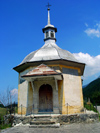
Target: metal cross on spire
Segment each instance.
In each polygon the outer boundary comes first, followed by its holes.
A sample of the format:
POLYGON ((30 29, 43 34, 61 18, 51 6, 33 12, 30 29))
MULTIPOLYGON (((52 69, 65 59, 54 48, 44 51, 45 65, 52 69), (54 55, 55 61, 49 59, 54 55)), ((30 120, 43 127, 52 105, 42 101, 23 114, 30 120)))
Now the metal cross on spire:
POLYGON ((45 5, 49 8, 47 9, 48 11, 48 23, 46 24, 50 25, 50 13, 49 12, 50 8, 48 7, 52 6, 48 3, 48 5, 45 5))
POLYGON ((46 10, 50 10, 50 8, 48 7, 52 6, 48 3, 49 4, 45 6, 49 8, 46 10))

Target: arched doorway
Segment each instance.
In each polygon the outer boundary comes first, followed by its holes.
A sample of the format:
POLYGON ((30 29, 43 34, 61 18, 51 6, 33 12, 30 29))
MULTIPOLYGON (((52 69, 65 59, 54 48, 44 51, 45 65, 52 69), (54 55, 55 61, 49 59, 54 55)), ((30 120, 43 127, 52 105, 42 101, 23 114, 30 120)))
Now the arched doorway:
POLYGON ((39 112, 52 112, 53 110, 53 100, 52 87, 50 85, 46 84, 47 85, 42 85, 39 90, 39 112))

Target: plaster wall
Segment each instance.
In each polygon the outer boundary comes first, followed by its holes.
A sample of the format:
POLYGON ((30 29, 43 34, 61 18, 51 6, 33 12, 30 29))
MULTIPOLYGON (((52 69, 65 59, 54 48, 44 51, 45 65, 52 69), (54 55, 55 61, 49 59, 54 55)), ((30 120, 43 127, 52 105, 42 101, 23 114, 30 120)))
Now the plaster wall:
POLYGON ((63 85, 64 88, 63 93, 63 98, 64 98, 63 100, 66 105, 67 103, 67 105, 63 107, 63 114, 69 113, 67 114, 79 113, 80 111, 83 107, 83 98, 82 91, 81 78, 82 77, 78 76, 78 70, 66 68, 62 68, 63 78, 64 76, 63 85))
POLYGON ((65 100, 63 93, 63 80, 59 80, 58 83, 58 94, 59 106, 59 110, 62 115, 63 105, 66 103, 64 102, 65 100))
POLYGON ((44 84, 48 84, 51 85, 53 92, 53 113, 59 113, 59 109, 58 96, 58 90, 56 90, 55 80, 52 78, 42 78, 37 81, 34 81, 34 86, 33 99, 34 109, 34 113, 38 113, 39 105, 39 90, 40 86, 44 84))
POLYGON ((33 90, 31 84, 31 82, 29 82, 28 90, 27 103, 27 108, 28 106, 27 110, 27 114, 32 114, 33 112, 32 113, 33 109, 33 90))
MULTIPOLYGON (((44 84, 50 84, 53 90, 53 113, 59 113, 59 110, 61 114, 67 114, 80 113, 80 111, 83 107, 83 100, 82 89, 81 78, 78 73, 80 71, 77 69, 68 68, 67 66, 63 67, 61 65, 53 66, 54 65, 50 66, 53 67, 56 71, 64 73, 63 74, 63 80, 61 80, 57 81, 58 86, 58 90, 56 89, 56 85, 55 80, 52 76, 52 78, 41 78, 34 81, 33 80, 34 87, 34 91, 31 84, 31 83, 21 78, 21 76, 26 74, 28 72, 34 69, 36 67, 30 67, 19 74, 19 78, 18 93, 18 106, 22 105, 21 104, 26 107, 28 107, 27 111, 26 108, 23 108, 23 114, 38 113, 39 105, 39 90, 40 86, 44 84), (34 109, 32 113, 32 105, 34 105, 34 109)), ((21 114, 21 108, 19 108, 18 111, 19 114, 21 114)))
POLYGON ((29 85, 28 81, 27 81, 20 77, 25 74, 35 68, 33 67, 29 67, 29 68, 20 73, 19 72, 19 77, 18 90, 18 114, 22 114, 20 113, 25 114, 26 114, 27 110, 28 102, 28 94, 29 96, 28 91, 29 85))
POLYGON ((33 81, 32 81, 34 85, 34 91, 31 84, 31 82, 27 82, 29 81, 23 79, 23 78, 20 77, 23 75, 24 75, 35 68, 36 67, 30 67, 19 74, 19 78, 18 93, 18 106, 23 105, 22 110, 21 107, 19 107, 18 112, 20 115, 22 111, 22 115, 23 114, 38 113, 39 103, 39 90, 40 86, 44 84, 48 84, 51 85, 53 92, 53 112, 55 113, 59 113, 59 109, 58 96, 58 90, 56 90, 56 85, 55 80, 52 76, 52 78, 41 78, 37 80, 33 81), (34 107, 34 111, 33 109, 34 107))
POLYGON ((26 81, 25 81, 19 85, 18 88, 18 114, 22 114, 20 113, 23 112, 24 115, 26 113, 27 99, 28 86, 28 82, 26 81), (22 111, 22 110, 23 110, 24 111, 22 111))

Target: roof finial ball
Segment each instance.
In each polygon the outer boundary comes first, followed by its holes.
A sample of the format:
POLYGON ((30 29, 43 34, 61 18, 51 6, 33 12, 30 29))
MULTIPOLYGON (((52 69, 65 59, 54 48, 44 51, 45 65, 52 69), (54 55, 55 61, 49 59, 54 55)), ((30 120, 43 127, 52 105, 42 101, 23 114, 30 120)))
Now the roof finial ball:
POLYGON ((50 10, 50 8, 48 7, 52 6, 48 3, 49 4, 45 6, 49 8, 46 10, 50 10))

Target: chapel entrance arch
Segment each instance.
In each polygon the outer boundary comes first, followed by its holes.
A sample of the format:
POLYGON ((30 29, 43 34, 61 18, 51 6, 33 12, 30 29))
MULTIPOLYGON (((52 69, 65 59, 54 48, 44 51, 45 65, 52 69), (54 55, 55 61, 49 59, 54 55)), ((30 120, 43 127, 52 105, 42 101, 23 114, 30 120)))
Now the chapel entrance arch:
POLYGON ((39 112, 52 112, 53 110, 53 90, 51 86, 52 85, 47 84, 45 85, 43 84, 39 89, 39 112))

